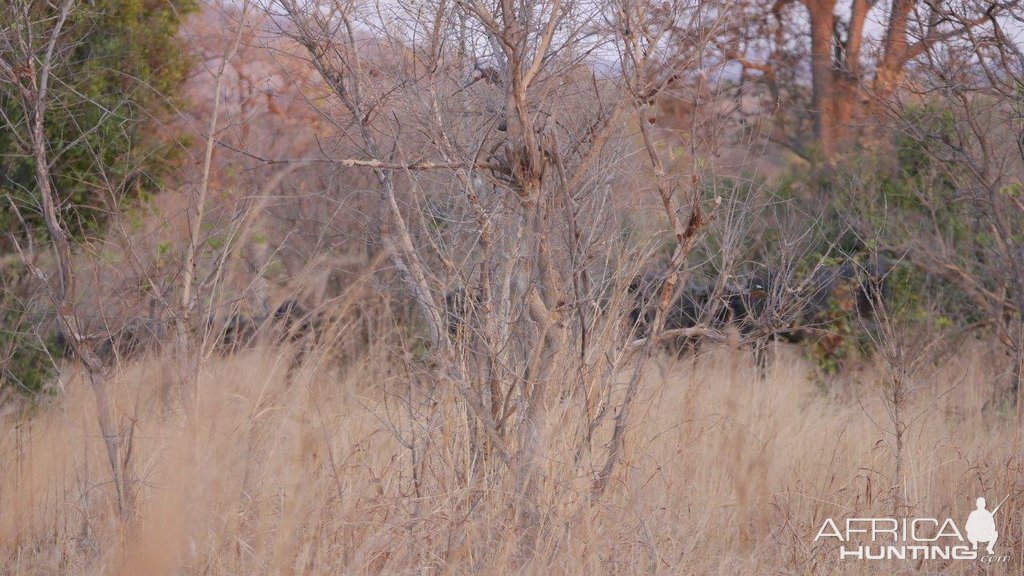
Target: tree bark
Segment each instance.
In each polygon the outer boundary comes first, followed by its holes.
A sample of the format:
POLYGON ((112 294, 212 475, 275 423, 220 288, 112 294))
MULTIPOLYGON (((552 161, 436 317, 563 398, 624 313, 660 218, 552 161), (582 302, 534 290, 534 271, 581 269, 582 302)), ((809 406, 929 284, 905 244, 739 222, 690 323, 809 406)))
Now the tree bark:
MULTIPOLYGON (((860 61, 865 24, 872 5, 866 0, 854 0, 851 7, 847 37, 843 39, 836 36, 835 0, 805 0, 811 23, 812 106, 814 117, 814 134, 820 147, 820 156, 828 162, 847 147, 853 139, 852 126, 860 113, 863 75, 860 61)), ((910 53, 907 37, 908 20, 916 0, 894 0, 890 18, 886 26, 879 64, 873 86, 876 98, 889 98, 901 78, 910 53)))
POLYGON ((818 2, 808 2, 806 6, 810 14, 811 26, 811 61, 812 83, 812 104, 814 116, 814 132, 820 146, 821 156, 826 159, 832 158, 836 152, 839 127, 835 115, 836 78, 833 66, 833 31, 835 23, 834 4, 831 0, 823 0, 818 2))
POLYGON ((907 26, 910 13, 916 0, 894 0, 890 17, 882 45, 882 58, 879 64, 873 86, 876 98, 883 99, 890 97, 902 77, 908 56, 907 26))

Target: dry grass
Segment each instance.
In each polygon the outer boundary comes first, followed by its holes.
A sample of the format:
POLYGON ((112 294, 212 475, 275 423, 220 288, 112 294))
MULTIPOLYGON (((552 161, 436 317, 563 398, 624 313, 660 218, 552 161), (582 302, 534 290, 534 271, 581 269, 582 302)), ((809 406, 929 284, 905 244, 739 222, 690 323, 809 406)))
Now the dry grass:
MULTIPOLYGON (((547 408, 542 471, 534 529, 524 532, 514 475, 467 461, 464 412, 444 390, 413 392, 401 375, 369 361, 337 373, 305 368, 288 384, 286 355, 263 350, 216 361, 202 379, 199 428, 191 431, 159 393, 173 375, 169 363, 156 359, 131 365, 115 378, 119 413, 136 418, 132 464, 138 478, 135 521, 121 524, 113 511, 89 390, 69 373, 67 393, 32 419, 4 423, 0 452, 0 574, 503 574, 507 573, 566 574, 809 574, 982 573, 974 562, 837 562, 834 547, 812 542, 824 517, 891 515, 893 466, 876 370, 869 368, 825 389, 795 351, 784 350, 765 381, 756 381, 747 355, 720 349, 698 360, 663 360, 651 365, 628 439, 625 464, 601 500, 590 499, 591 462, 573 462, 574 445, 564 427, 569 410, 556 402, 547 408)), ((923 381, 912 397, 908 413, 922 415, 909 430, 906 488, 913 515, 965 518, 976 495, 1008 495, 999 547, 1013 558, 990 573, 1021 573, 1020 436, 1009 417, 985 407, 994 391, 991 363, 980 349, 963 352, 923 381)))

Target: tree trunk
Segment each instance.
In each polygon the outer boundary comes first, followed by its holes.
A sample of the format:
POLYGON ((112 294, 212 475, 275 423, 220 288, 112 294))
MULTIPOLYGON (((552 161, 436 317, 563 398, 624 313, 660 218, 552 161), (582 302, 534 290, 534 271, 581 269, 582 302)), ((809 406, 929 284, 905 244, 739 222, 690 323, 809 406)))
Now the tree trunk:
POLYGON ((1011 399, 1014 403, 1018 418, 1021 423, 1024 423, 1024 322, 1018 321, 1013 329, 1012 346, 1013 362, 1010 386, 1010 393, 1011 399))
POLYGON ((894 0, 888 26, 882 43, 882 57, 880 61, 873 86, 876 98, 881 99, 889 98, 902 78, 903 72, 908 56, 907 26, 910 13, 916 0, 894 0))
POLYGON ((1017 415, 1020 422, 1024 424, 1024 353, 1018 351, 1014 355, 1014 362, 1012 378, 1013 395, 1016 406, 1017 415))
POLYGON ((36 182, 39 190, 44 218, 48 233, 53 243, 60 277, 60 286, 55 290, 47 284, 58 319, 58 327, 84 366, 96 399, 98 424, 103 437, 114 483, 119 513, 123 516, 128 513, 126 489, 122 476, 125 472, 120 465, 120 438, 116 428, 102 364, 90 345, 84 341, 81 328, 74 313, 76 294, 72 255, 69 241, 60 221, 56 197, 52 188, 44 124, 45 107, 44 103, 45 91, 36 91, 36 100, 33 112, 31 138, 36 171, 36 182))
POLYGON ((811 22, 811 61, 812 83, 812 104, 814 116, 814 132, 820 146, 820 154, 826 160, 832 158, 836 151, 840 127, 835 116, 836 77, 833 65, 833 31, 835 20, 833 11, 834 3, 828 0, 807 4, 811 22))

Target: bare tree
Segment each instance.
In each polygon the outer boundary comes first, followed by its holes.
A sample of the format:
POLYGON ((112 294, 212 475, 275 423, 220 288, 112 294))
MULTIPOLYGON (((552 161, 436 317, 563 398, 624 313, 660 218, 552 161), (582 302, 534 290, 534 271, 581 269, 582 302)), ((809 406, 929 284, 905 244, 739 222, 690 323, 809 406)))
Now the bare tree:
MULTIPOLYGON (((193 319, 198 299, 196 281, 201 248, 203 244, 202 227, 207 208, 207 198, 209 191, 214 147, 218 140, 218 128, 222 102, 222 92, 226 69, 238 50, 250 4, 247 0, 242 6, 233 41, 221 56, 214 76, 213 101, 207 127, 199 179, 192 192, 186 216, 189 231, 187 244, 184 250, 178 307, 175 316, 175 335, 179 366, 186 388, 184 392, 188 406, 194 406, 192 398, 196 391, 203 350, 202 345, 196 351, 192 336, 193 319)), ((227 258, 231 253, 232 242, 229 242, 228 249, 223 251, 223 257, 215 263, 214 270, 208 277, 213 284, 219 279, 227 258)))
POLYGON ((275 33, 300 45, 331 91, 337 108, 321 107, 341 137, 322 158, 341 170, 372 170, 377 203, 375 245, 385 252, 425 334, 426 356, 408 370, 426 389, 453 391, 467 415, 467 482, 489 471, 509 470, 523 499, 518 518, 531 535, 540 524, 535 497, 545 447, 544 413, 563 401, 576 417, 566 422, 566 433, 579 440, 579 461, 592 467, 594 495, 603 493, 621 460, 634 402, 644 379, 644 361, 669 334, 664 329, 666 308, 685 282, 688 258, 702 237, 715 204, 703 195, 700 149, 691 157, 692 177, 680 180, 666 164, 661 136, 652 120, 655 103, 668 84, 685 73, 704 74, 715 64, 699 49, 716 30, 717 14, 687 3, 523 1, 433 3, 413 13, 400 6, 378 17, 345 0, 309 4, 292 0, 266 6, 275 33), (642 236, 670 245, 652 330, 638 338, 622 333, 630 280, 656 259, 655 244, 628 238, 624 206, 650 205, 638 211, 642 236), (666 8, 688 16, 693 50, 667 67, 656 53, 682 21, 667 25, 656 16, 666 8), (623 369, 632 375, 620 398, 614 384, 623 369), (601 451, 595 444, 605 433, 609 441, 601 451))
POLYGON ((60 81, 54 74, 61 60, 67 57, 73 47, 68 45, 65 37, 66 25, 76 9, 75 0, 66 0, 55 7, 37 11, 31 2, 14 2, 3 9, 1 19, 10 26, 0 38, 0 81, 10 88, 24 114, 25 121, 20 123, 4 115, 4 130, 11 130, 21 145, 34 159, 36 185, 47 231, 55 254, 57 278, 51 279, 34 261, 33 257, 18 247, 25 265, 29 267, 47 294, 55 310, 60 331, 84 367, 96 398, 98 422, 105 444, 115 490, 117 506, 122 515, 128 515, 130 506, 128 460, 122 452, 124 441, 116 426, 102 361, 96 351, 96 338, 87 332, 79 317, 79 296, 76 290, 76 272, 72 249, 62 218, 60 197, 54 189, 50 171, 51 162, 44 125, 48 111, 52 104, 50 90, 53 83, 60 81))

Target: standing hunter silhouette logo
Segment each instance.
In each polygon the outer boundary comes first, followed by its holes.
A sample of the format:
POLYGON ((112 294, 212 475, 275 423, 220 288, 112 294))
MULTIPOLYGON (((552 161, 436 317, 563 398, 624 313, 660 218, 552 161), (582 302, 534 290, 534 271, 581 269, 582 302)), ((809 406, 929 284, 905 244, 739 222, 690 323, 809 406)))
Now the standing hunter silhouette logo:
POLYGON ((986 549, 989 555, 994 554, 994 546, 998 539, 998 532, 995 525, 994 516, 1008 497, 1008 496, 990 512, 986 508, 986 501, 984 497, 976 498, 976 508, 969 516, 965 526, 968 540, 972 543, 973 549, 977 550, 979 542, 987 543, 986 549))

